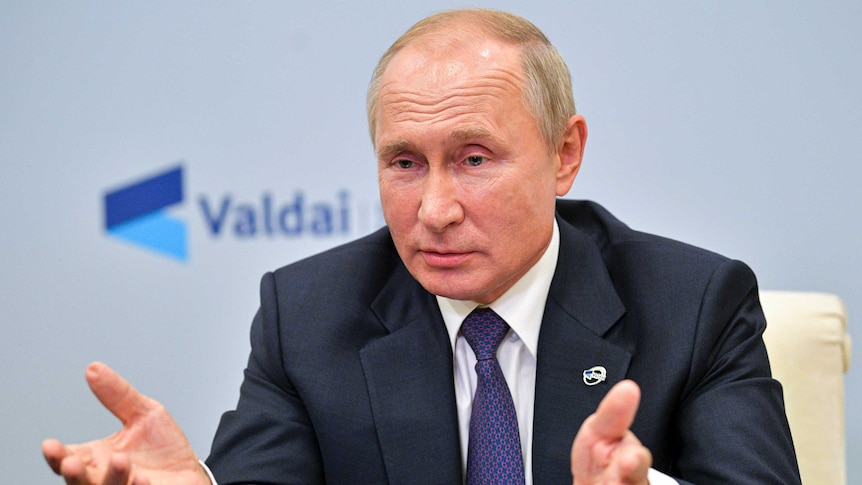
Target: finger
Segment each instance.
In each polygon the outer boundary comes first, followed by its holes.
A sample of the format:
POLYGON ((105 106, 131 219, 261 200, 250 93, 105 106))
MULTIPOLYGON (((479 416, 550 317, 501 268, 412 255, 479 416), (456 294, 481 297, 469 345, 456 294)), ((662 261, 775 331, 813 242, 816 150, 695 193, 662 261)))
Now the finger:
POLYGON ((42 442, 42 452, 49 466, 56 474, 60 474, 62 460, 66 457, 68 453, 65 446, 62 443, 55 439, 47 439, 42 442))
POLYGON ((129 479, 131 469, 131 465, 128 455, 121 453, 117 453, 111 457, 106 475, 102 485, 125 485, 129 479))
POLYGON ((645 447, 641 443, 632 432, 628 432, 625 438, 620 442, 620 446, 616 449, 611 465, 614 469, 611 476, 616 477, 621 483, 641 483, 646 480, 648 471, 652 464, 652 456, 650 451, 645 447))
POLYGON ((640 399, 640 389, 632 380, 625 380, 616 384, 601 401, 591 421, 592 431, 598 439, 613 441, 623 439, 633 422, 637 411, 640 399))
POLYGON ((68 485, 85 485, 85 468, 83 463, 77 456, 69 456, 61 462, 60 473, 63 477, 68 485))
POLYGON ((91 389, 101 403, 126 426, 140 416, 147 413, 153 406, 153 402, 139 392, 129 383, 105 364, 98 362, 94 362, 87 367, 86 378, 91 389))
POLYGON ((131 484, 132 485, 150 485, 150 481, 146 477, 136 476, 131 484))

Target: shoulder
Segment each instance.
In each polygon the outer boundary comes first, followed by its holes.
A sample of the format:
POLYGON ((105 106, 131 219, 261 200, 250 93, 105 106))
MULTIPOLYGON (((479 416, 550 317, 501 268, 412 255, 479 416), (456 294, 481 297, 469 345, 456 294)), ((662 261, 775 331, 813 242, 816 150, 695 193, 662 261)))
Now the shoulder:
POLYGON ((392 264, 393 260, 398 261, 398 256, 390 235, 388 228, 384 227, 362 238, 346 243, 286 265, 274 271, 275 275, 303 273, 313 273, 310 276, 331 271, 337 271, 344 274, 346 268, 354 268, 358 265, 363 266, 369 265, 392 264))
POLYGON ((678 292, 686 293, 691 292, 701 294, 715 284, 735 286, 747 292, 756 286, 755 276, 747 265, 714 252, 672 239, 632 229, 600 205, 591 201, 559 200, 557 206, 558 214, 561 221, 561 235, 566 232, 594 247, 598 253, 614 285, 623 296, 646 292, 653 294, 664 292, 670 297, 678 292))
POLYGON ((649 252, 659 254, 664 253, 716 261, 727 259, 714 252, 672 239, 632 229, 613 215, 597 202, 582 200, 559 200, 557 206, 558 215, 567 224, 590 238, 605 258, 618 253, 628 253, 649 252))
POLYGON ((306 298, 315 301, 330 301, 334 298, 344 299, 346 294, 356 301, 370 301, 393 274, 400 271, 405 271, 390 236, 388 229, 385 227, 369 235, 284 266, 264 276, 264 285, 269 281, 274 285, 273 289, 278 296, 289 294, 293 300, 306 298))
POLYGON ((609 269, 615 267, 647 269, 653 267, 669 270, 678 265, 683 265, 690 269, 694 267, 714 268, 730 260, 723 255, 676 240, 632 229, 596 202, 581 200, 559 200, 557 206, 559 218, 562 222, 561 231, 567 226, 583 236, 598 250, 609 269))

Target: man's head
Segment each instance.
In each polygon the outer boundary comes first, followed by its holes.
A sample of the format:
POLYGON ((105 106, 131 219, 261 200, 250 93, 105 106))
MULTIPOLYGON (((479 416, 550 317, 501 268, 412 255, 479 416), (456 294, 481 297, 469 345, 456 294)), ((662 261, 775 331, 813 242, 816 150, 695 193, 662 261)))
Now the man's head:
POLYGON ((443 12, 420 22, 393 45, 380 62, 369 91, 369 120, 378 162, 378 173, 383 211, 398 252, 410 272, 429 292, 447 297, 490 303, 512 286, 542 256, 551 238, 556 196, 567 193, 579 169, 587 124, 574 111, 567 68, 542 33, 524 19, 508 14, 482 10, 443 12))
POLYGON ((460 36, 481 34, 496 38, 501 41, 520 47, 525 79, 523 94, 525 104, 539 123, 542 135, 550 148, 555 147, 563 133, 569 117, 576 113, 569 71, 565 62, 541 30, 524 18, 505 12, 483 9, 465 9, 444 11, 419 21, 400 37, 383 55, 373 73, 367 94, 367 115, 372 143, 375 143, 376 131, 375 127, 379 94, 380 80, 392 57, 405 46, 430 34, 444 34, 461 24, 468 30, 453 33, 460 36))

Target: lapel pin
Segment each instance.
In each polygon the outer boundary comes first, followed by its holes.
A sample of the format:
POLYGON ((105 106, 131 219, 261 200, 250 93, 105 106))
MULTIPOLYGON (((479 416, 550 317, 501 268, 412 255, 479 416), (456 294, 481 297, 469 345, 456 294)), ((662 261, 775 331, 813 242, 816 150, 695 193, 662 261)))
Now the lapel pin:
POLYGON ((607 376, 607 372, 605 367, 601 366, 594 366, 593 368, 587 369, 583 371, 583 382, 589 386, 593 386, 598 384, 606 380, 607 376))

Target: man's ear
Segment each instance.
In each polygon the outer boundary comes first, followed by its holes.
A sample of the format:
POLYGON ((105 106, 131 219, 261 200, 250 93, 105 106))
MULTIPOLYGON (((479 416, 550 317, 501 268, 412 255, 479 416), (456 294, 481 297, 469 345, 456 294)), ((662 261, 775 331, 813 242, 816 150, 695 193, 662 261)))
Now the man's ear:
POLYGON ((583 152, 588 132, 586 122, 582 115, 573 115, 568 120, 565 133, 563 137, 562 142, 557 154, 560 161, 557 174, 557 180, 556 193, 559 197, 565 195, 571 187, 580 168, 583 156, 583 152))

